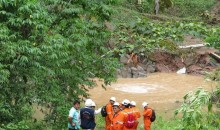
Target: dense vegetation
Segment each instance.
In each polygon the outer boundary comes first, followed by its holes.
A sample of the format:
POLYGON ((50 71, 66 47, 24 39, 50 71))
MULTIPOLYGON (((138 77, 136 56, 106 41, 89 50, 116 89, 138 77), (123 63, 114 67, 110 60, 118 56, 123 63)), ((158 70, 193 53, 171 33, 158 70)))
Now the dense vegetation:
MULTIPOLYGON (((158 48, 173 52, 181 41, 184 35, 188 34, 205 39, 212 46, 218 48, 220 43, 220 28, 214 26, 210 26, 203 22, 194 22, 200 20, 199 14, 210 8, 214 4, 214 0, 209 1, 191 0, 184 1, 178 0, 172 2, 172 7, 167 9, 166 0, 162 0, 164 3, 164 9, 162 13, 170 15, 169 12, 178 9, 176 16, 196 17, 192 19, 182 20, 168 19, 168 21, 160 21, 147 18, 145 13, 153 14, 154 7, 153 0, 145 0, 141 5, 137 5, 136 0, 93 0, 92 2, 89 0, 0 0, 0 106, 0 128, 9 129, 65 129, 67 114, 70 107, 70 101, 77 98, 81 99, 90 95, 86 92, 95 85, 94 78, 104 79, 104 86, 115 80, 115 75, 116 69, 120 66, 117 60, 117 56, 125 54, 127 50, 139 52, 146 56, 150 52, 158 48), (49 111, 44 120, 40 122, 32 119, 33 111, 33 104, 37 104, 40 106, 48 107, 49 111), (114 46, 110 46, 110 41, 113 41, 114 46), (108 22, 112 27, 106 26, 108 22), (188 12, 195 12, 194 14, 188 12)), ((156 129, 212 129, 219 128, 220 123, 218 116, 214 114, 211 108, 212 104, 219 101, 211 100, 213 96, 218 97, 220 88, 217 89, 213 94, 202 90, 199 90, 184 97, 186 101, 176 113, 183 113, 183 118, 174 120, 168 122, 159 118, 160 122, 153 127, 156 129), (208 106, 207 111, 202 110, 201 104, 208 106), (173 125, 178 123, 179 126, 173 125)), ((215 74, 211 75, 211 79, 218 79, 218 71, 215 74)))
MULTIPOLYGON (((90 2, 86 1, 42 0, 38 1, 32 0, 1 0, 0 3, 0 47, 1 51, 0 64, 0 117, 1 127, 8 129, 32 129, 36 126, 32 124, 32 104, 35 103, 47 107, 51 109, 45 119, 48 127, 52 123, 53 129, 66 128, 66 113, 69 108, 70 101, 74 98, 84 97, 88 96, 87 91, 89 85, 91 87, 95 85, 92 79, 96 77, 104 80, 106 85, 115 79, 115 69, 118 65, 115 58, 109 57, 108 50, 105 45, 110 34, 104 25, 104 21, 109 19, 112 10, 104 3, 97 1, 90 2)), ((39 130, 44 128, 35 128, 39 130)))
POLYGON ((177 49, 177 45, 181 45, 181 41, 183 41, 183 36, 186 35, 192 35, 196 37, 199 37, 210 43, 209 46, 213 46, 215 47, 219 46, 219 40, 220 28, 210 28, 206 27, 204 23, 199 22, 182 22, 178 21, 168 22, 153 22, 149 20, 140 19, 139 21, 130 23, 131 24, 121 24, 115 32, 112 39, 115 41, 116 45, 119 48, 115 48, 115 52, 118 52, 124 54, 126 50, 132 50, 138 52, 139 54, 142 53, 145 55, 155 49, 164 49, 167 51, 176 51, 177 49))

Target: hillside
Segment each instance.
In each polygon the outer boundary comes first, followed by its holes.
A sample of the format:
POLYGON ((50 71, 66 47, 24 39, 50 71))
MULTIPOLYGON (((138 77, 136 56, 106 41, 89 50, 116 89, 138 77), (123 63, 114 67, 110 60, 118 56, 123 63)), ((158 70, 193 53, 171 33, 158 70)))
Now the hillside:
MULTIPOLYGON (((193 10, 191 6, 198 6, 198 0, 192 5, 185 8, 190 8, 194 14, 187 14, 187 10, 180 10, 174 14, 168 13, 174 11, 178 8, 175 6, 180 6, 179 10, 185 3, 174 3, 173 7, 167 9, 157 15, 138 10, 142 5, 134 6, 128 6, 128 3, 120 3, 125 6, 114 6, 115 12, 112 18, 112 23, 106 23, 108 29, 112 31, 112 36, 109 42, 109 47, 114 50, 115 56, 119 58, 120 62, 124 64, 129 68, 128 70, 123 68, 118 70, 118 77, 143 77, 153 72, 174 72, 186 66, 188 74, 204 74, 208 71, 212 71, 220 65, 217 62, 209 56, 209 53, 219 51, 214 49, 215 45, 210 42, 217 43, 218 40, 219 28, 215 28, 220 23, 218 18, 219 12, 218 8, 220 2, 218 1, 207 2, 203 1, 204 7, 193 10), (179 49, 178 46, 206 43, 210 41, 209 47, 205 47, 192 49, 179 49), (126 65, 126 62, 128 61, 130 52, 135 52, 138 56, 139 63, 138 66, 131 64, 126 65), (206 17, 204 14, 210 12, 206 17)), ((144 7, 145 3, 142 3, 144 7)))

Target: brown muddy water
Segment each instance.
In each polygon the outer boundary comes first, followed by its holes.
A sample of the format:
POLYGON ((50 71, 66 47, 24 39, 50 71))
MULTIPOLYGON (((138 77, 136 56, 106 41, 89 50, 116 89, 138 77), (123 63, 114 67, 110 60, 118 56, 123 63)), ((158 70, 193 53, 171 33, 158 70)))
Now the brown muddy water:
POLYGON ((101 87, 99 82, 97 87, 90 90, 91 98, 93 100, 96 102, 97 108, 102 106, 106 104, 111 96, 115 96, 117 101, 117 102, 121 102, 125 99, 133 100, 137 102, 137 106, 142 113, 143 109, 141 105, 143 101, 148 102, 150 107, 156 110, 157 115, 165 118, 169 118, 173 117, 173 114, 176 109, 180 107, 183 101, 183 96, 190 91, 196 90, 196 88, 201 87, 211 92, 215 87, 215 83, 205 80, 203 76, 195 76, 182 74, 170 73, 155 73, 143 78, 120 78, 114 83, 110 86, 107 86, 106 90, 101 87))
MULTIPOLYGON (((107 86, 106 90, 101 87, 101 82, 97 82, 98 86, 94 88, 89 91, 91 99, 95 101, 97 108, 101 107, 108 103, 110 97, 115 95, 117 102, 121 102, 125 99, 133 100, 137 102, 137 106, 142 114, 143 110, 141 105, 143 101, 149 102, 149 106, 155 109, 157 116, 161 116, 164 118, 172 118, 174 114, 173 114, 176 109, 180 107, 183 101, 183 96, 189 92, 197 89, 195 88, 201 87, 209 91, 215 90, 215 83, 210 81, 206 81, 203 76, 195 76, 183 74, 169 73, 155 73, 143 78, 120 78, 116 80, 118 81, 114 83, 113 82, 111 86, 107 86)), ((43 108, 43 111, 47 111, 45 108, 37 106, 33 106, 36 111, 33 117, 37 119, 43 119, 44 115, 41 111, 43 108)), ((140 125, 143 124, 143 116, 140 119, 140 125)), ((81 106, 84 106, 83 102, 81 106)))

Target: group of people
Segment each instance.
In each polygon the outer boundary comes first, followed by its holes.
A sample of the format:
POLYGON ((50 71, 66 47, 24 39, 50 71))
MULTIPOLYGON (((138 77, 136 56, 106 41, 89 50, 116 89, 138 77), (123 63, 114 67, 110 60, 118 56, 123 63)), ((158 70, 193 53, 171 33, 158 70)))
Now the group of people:
MULTIPOLYGON (((106 115, 105 116, 105 130, 137 130, 139 122, 138 120, 141 116, 141 114, 139 110, 136 106, 136 102, 135 101, 131 101, 131 103, 128 99, 124 99, 121 103, 117 102, 115 97, 111 97, 108 103, 105 108, 106 115)), ((95 120, 95 115, 100 113, 102 108, 100 108, 97 110, 95 110, 96 105, 95 102, 88 98, 85 102, 85 107, 80 109, 80 102, 78 101, 74 101, 73 103, 73 107, 70 109, 68 119, 68 126, 69 130, 78 130, 81 128, 84 130, 94 130, 96 125, 95 120)), ((150 130, 151 122, 151 118, 153 111, 150 107, 149 107, 147 102, 143 102, 142 105, 144 109, 144 111, 142 115, 144 120, 144 130, 150 130)))

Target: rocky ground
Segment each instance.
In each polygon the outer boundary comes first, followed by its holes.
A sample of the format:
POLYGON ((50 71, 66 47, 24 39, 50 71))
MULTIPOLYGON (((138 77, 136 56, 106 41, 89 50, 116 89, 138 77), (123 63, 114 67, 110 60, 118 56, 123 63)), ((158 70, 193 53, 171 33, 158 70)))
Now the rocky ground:
MULTIPOLYGON (((139 62, 137 66, 133 65, 133 63, 127 64, 126 63, 129 58, 129 55, 122 56, 119 61, 125 65, 122 69, 118 69, 118 77, 129 78, 146 77, 149 73, 160 72, 176 72, 180 69, 184 67, 186 68, 186 73, 189 74, 199 75, 203 75, 207 72, 209 72, 215 70, 218 66, 219 68, 220 64, 214 59, 210 56, 210 53, 217 52, 219 52, 215 49, 206 47, 198 47, 200 48, 195 48, 179 49, 177 53, 171 53, 163 51, 158 50, 153 53, 147 58, 143 58, 143 57, 139 58, 139 62)), ((181 45, 193 45, 201 43, 203 43, 203 41, 199 39, 192 36, 185 36, 185 39, 181 45)))

